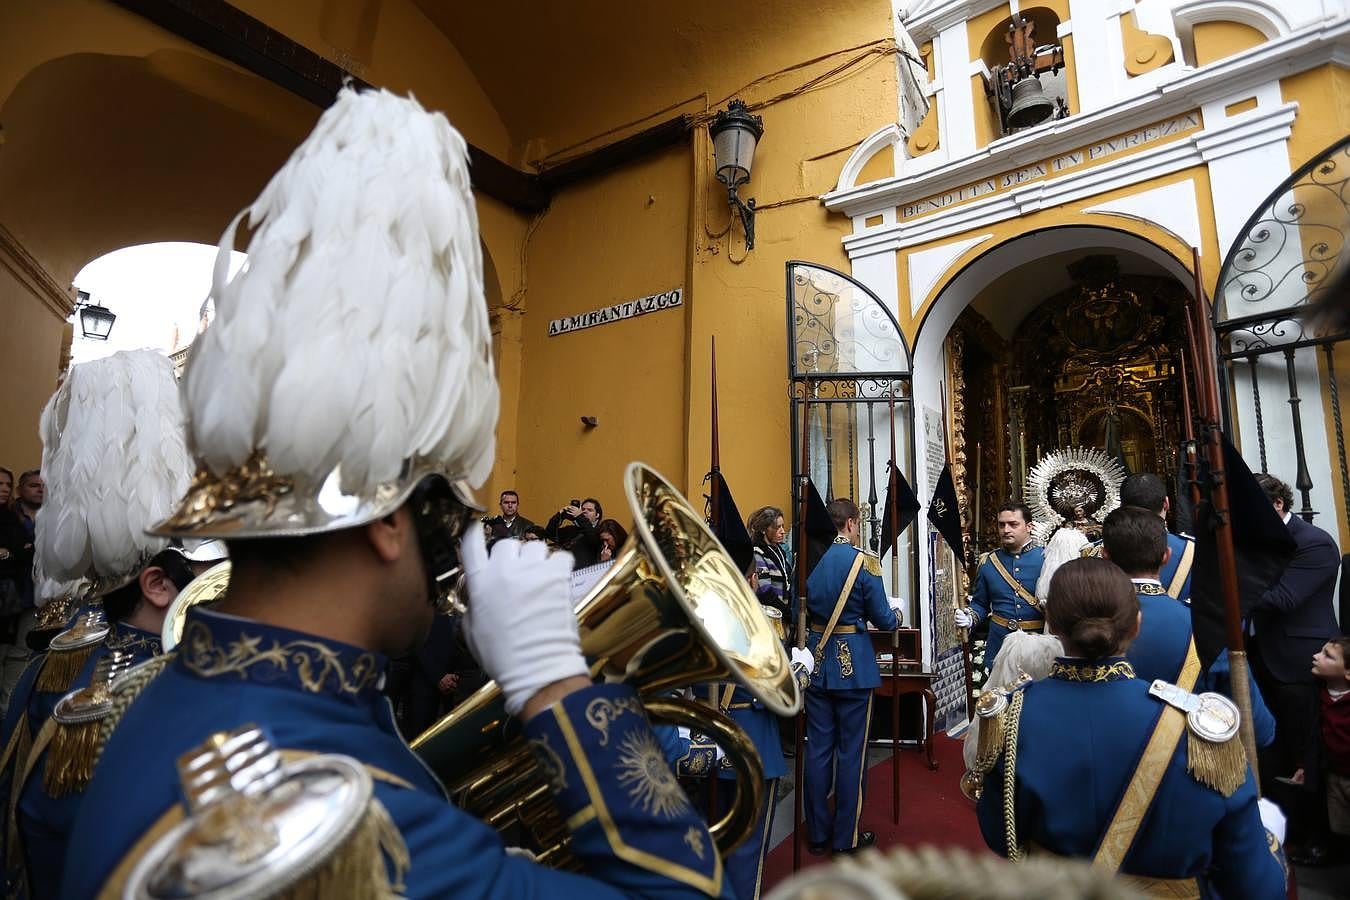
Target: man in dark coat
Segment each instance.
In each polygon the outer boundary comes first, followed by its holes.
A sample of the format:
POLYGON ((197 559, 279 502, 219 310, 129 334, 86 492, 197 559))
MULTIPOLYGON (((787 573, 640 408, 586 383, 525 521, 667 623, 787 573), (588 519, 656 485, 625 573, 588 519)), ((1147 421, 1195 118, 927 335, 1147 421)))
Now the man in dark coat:
MULTIPOLYGON (((1317 683, 1311 672, 1311 658, 1327 640, 1339 633, 1333 607, 1333 597, 1340 566, 1340 553, 1331 535, 1291 513, 1293 498, 1290 486, 1274 476, 1259 472, 1255 478, 1288 528, 1297 550, 1279 577, 1249 611, 1246 640, 1252 671, 1276 720, 1276 740, 1263 763, 1263 776, 1290 777, 1305 761, 1316 743, 1317 683)), ((1290 844, 1295 842, 1295 821, 1291 821, 1290 844)), ((1291 861, 1296 853, 1291 846, 1291 861)))
POLYGON ((534 526, 533 522, 519 514, 519 494, 514 490, 509 489, 502 492, 499 497, 500 515, 486 521, 490 531, 490 543, 505 538, 523 539, 526 530, 534 526))

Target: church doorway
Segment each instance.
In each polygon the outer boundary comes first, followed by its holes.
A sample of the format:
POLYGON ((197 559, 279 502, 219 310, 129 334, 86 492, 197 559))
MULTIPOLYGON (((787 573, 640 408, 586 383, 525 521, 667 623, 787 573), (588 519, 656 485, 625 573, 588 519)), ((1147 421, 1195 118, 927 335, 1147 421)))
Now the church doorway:
POLYGON ((1071 446, 1098 448, 1121 460, 1129 472, 1155 472, 1175 495, 1179 486, 1178 450, 1183 422, 1181 379, 1185 308, 1190 294, 1176 277, 1154 261, 1121 248, 1100 252, 1091 248, 1051 254, 1016 266, 990 281, 959 314, 945 341, 953 395, 953 441, 967 460, 956 487, 967 499, 974 551, 995 546, 995 509, 1005 498, 1026 496, 1026 473, 1046 454, 1071 446))

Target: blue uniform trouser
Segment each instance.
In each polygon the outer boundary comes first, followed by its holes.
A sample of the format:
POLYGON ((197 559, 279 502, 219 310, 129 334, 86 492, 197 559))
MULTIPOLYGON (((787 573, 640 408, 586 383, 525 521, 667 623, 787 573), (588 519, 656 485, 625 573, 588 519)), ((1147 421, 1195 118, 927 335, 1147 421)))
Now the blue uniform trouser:
POLYGON ((995 657, 999 651, 1004 640, 1012 630, 991 621, 989 625, 983 662, 983 667, 986 672, 991 671, 995 657))
MULTIPOLYGON (((725 870, 738 900, 759 900, 763 884, 763 866, 772 830, 778 779, 767 779, 763 785, 764 793, 754 831, 724 859, 725 870)), ((728 779, 718 779, 718 810, 724 812, 729 809, 733 801, 735 781, 728 779)))
POLYGON ((807 742, 804 766, 805 791, 804 798, 809 840, 817 844, 829 843, 836 850, 854 848, 857 844, 866 775, 865 763, 873 690, 865 689, 827 691, 810 687, 805 696, 807 742), (828 795, 833 785, 836 806, 832 817, 828 807, 828 795))

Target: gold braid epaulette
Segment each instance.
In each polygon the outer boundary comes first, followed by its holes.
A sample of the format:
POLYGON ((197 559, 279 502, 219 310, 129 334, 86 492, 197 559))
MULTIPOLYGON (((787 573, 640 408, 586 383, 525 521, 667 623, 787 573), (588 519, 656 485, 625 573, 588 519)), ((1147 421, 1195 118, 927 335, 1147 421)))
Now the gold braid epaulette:
MULTIPOLYGON (((984 779, 1007 750, 1007 734, 1010 718, 1013 714, 1012 701, 1016 701, 1019 714, 1023 687, 1032 680, 1023 674, 1016 680, 1003 686, 986 689, 976 704, 976 714, 978 725, 976 757, 972 769, 962 777, 962 790, 971 800, 978 800, 982 793, 984 779)), ((1013 751, 1015 757, 1015 741, 1013 751)))
POLYGON ((132 668, 116 679, 111 686, 112 708, 99 722, 100 727, 97 745, 94 756, 94 765, 101 757, 102 751, 128 708, 148 685, 161 673, 176 656, 176 650, 151 658, 132 668))

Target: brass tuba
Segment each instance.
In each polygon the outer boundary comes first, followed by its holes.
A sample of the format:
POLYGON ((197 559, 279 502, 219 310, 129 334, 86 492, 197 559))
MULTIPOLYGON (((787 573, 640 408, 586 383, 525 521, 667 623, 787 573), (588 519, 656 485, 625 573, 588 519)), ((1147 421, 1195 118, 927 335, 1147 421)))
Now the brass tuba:
MULTIPOLYGON (((623 488, 634 518, 632 533, 605 575, 576 606, 583 651, 596 681, 627 683, 637 690, 651 716, 709 734, 723 749, 737 774, 736 800, 711 830, 720 851, 725 855, 751 832, 762 797, 762 765, 751 741, 731 720, 704 705, 658 695, 704 681, 735 680, 778 716, 795 715, 802 701, 786 653, 742 574, 690 503, 657 472, 636 461, 626 468, 623 488)), ((556 866, 567 866, 569 833, 555 810, 550 791, 515 723, 505 712, 499 687, 491 681, 415 740, 411 746, 443 781, 456 805, 518 840, 521 826, 539 861, 556 866)))
POLYGON ((199 605, 212 605, 224 595, 229 583, 231 564, 228 559, 213 566, 194 578, 174 599, 166 612, 161 634, 163 652, 167 653, 177 645, 182 635, 188 610, 199 605))

